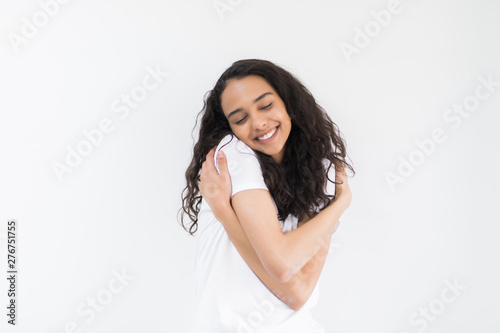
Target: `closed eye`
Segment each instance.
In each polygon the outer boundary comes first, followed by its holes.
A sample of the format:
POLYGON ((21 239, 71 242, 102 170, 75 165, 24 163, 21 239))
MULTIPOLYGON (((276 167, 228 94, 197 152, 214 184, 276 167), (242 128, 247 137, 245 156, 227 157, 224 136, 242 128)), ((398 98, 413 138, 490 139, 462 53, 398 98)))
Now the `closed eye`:
MULTIPOLYGON (((246 116, 244 117, 238 121, 234 123, 237 124, 238 124, 238 125, 244 122, 244 120, 248 117, 246 116)), ((261 108, 262 109, 266 109, 266 110, 270 108, 272 105, 272 103, 270 103, 270 104, 261 108)))
POLYGON ((248 117, 246 116, 240 120, 236 122, 236 124, 240 124, 248 117))

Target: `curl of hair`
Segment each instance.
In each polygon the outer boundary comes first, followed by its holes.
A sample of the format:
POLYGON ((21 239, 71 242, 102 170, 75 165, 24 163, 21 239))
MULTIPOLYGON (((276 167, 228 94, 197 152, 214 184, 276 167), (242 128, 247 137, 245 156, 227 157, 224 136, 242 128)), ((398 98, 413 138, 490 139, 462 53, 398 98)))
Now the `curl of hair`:
POLYGON ((278 208, 278 218, 283 221, 290 214, 297 216, 299 221, 322 204, 325 208, 335 197, 325 193, 325 185, 327 181, 337 184, 336 180, 328 179, 322 159, 330 161, 327 170, 333 165, 337 171, 347 167, 354 173, 352 166, 346 162, 346 145, 337 126, 321 106, 319 106, 309 90, 291 73, 269 61, 257 59, 247 59, 234 62, 220 77, 213 88, 204 97, 204 106, 196 118, 195 129, 199 117, 202 116, 198 140, 194 146, 193 157, 186 171, 185 176, 187 185, 182 192, 181 222, 184 229, 192 235, 196 232, 199 212, 202 199, 198 187, 198 177, 207 153, 232 131, 221 107, 221 95, 230 79, 240 79, 250 75, 260 76, 268 82, 281 98, 291 119, 292 127, 285 148, 283 159, 280 165, 270 156, 255 150, 261 167, 264 180, 278 208), (188 231, 185 226, 184 218, 187 214, 192 223, 188 231))

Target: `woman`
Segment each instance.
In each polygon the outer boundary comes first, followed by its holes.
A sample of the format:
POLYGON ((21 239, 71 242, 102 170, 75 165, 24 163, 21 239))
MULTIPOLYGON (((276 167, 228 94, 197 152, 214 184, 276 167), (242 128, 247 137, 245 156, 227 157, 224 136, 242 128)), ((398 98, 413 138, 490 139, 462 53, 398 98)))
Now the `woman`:
POLYGON ((310 310, 317 302, 317 284, 330 244, 331 236, 336 229, 341 215, 350 204, 351 196, 344 165, 355 171, 345 161, 346 149, 337 127, 308 91, 292 74, 268 61, 252 59, 237 61, 223 73, 205 100, 198 141, 194 147, 193 159, 186 172, 187 185, 183 192, 182 223, 186 230, 183 219, 187 214, 192 222, 188 232, 193 235, 198 229, 196 261, 196 296, 197 304, 190 332, 324 332, 323 328, 311 317, 310 310), (214 152, 224 151, 226 156, 214 161, 214 152))

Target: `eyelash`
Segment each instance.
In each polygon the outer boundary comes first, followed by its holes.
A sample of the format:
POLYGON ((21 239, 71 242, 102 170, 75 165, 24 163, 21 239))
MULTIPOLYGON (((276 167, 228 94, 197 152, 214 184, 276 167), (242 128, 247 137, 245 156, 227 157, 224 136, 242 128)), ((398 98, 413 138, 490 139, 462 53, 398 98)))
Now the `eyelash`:
MULTIPOLYGON (((245 117, 235 123, 236 124, 240 124, 247 118, 245 115, 245 117)), ((263 109, 269 109, 271 107, 272 103, 270 103, 270 104, 262 108, 263 109)))

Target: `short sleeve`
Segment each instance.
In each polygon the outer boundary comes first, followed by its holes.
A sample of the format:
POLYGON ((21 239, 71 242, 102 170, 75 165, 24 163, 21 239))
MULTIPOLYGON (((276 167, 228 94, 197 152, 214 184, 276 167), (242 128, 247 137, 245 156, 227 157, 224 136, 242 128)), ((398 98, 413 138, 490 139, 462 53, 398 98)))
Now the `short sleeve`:
MULTIPOLYGON (((232 193, 231 198, 235 194, 241 191, 251 189, 268 189, 264 181, 259 161, 254 151, 238 138, 232 134, 227 134, 220 142, 215 151, 215 156, 217 156, 218 151, 222 150, 226 156, 228 168, 231 177, 232 189, 232 193)), ((217 160, 215 157, 215 165, 218 172, 220 172, 217 160)))

